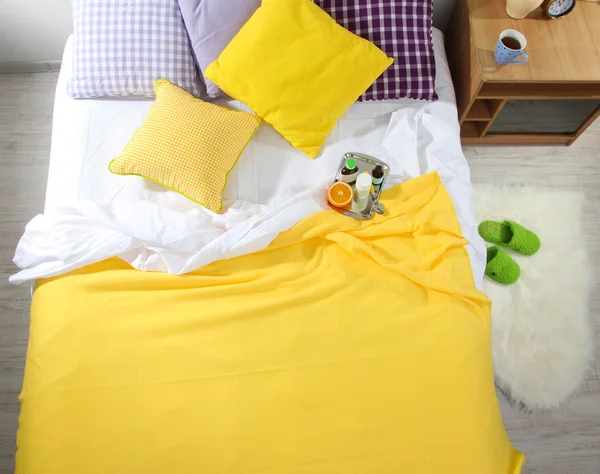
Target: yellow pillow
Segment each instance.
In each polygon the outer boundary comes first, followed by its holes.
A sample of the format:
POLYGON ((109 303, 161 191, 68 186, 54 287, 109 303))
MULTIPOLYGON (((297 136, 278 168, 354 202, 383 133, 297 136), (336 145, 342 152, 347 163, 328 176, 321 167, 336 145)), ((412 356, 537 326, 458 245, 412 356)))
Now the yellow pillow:
POLYGON ((232 97, 245 103, 295 147, 314 159, 321 147, 338 120, 357 99, 394 61, 376 46, 341 27, 333 19, 310 0, 263 0, 262 4, 218 58, 204 71, 206 76, 232 97))
POLYGON ((113 173, 123 175, 139 175, 169 188, 202 205, 213 212, 220 212, 222 208, 221 198, 229 173, 235 165, 239 157, 261 123, 259 116, 244 112, 231 110, 200 100, 165 79, 158 79, 155 84, 156 99, 146 119, 126 146, 120 156, 110 161, 109 170, 113 173))

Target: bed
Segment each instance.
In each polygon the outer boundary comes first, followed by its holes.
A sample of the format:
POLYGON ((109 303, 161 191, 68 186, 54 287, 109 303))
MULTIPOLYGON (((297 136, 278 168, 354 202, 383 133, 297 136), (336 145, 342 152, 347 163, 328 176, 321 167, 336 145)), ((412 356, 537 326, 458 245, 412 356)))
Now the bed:
MULTIPOLYGON (((136 258, 125 257, 135 268, 183 273, 198 266, 196 260, 204 264, 249 250, 255 250, 293 223, 327 206, 310 191, 334 174, 344 153, 350 151, 368 153, 391 164, 391 184, 437 169, 451 195, 468 245, 475 283, 480 289, 485 267, 485 247, 477 232, 473 214, 469 169, 461 149, 453 86, 443 44, 443 34, 435 28, 433 34, 436 56, 436 87, 440 100, 433 102, 404 99, 357 103, 341 119, 329 138, 319 159, 307 162, 302 153, 288 146, 284 139, 270 127, 262 127, 241 157, 229 180, 225 195, 231 211, 221 218, 212 218, 215 231, 183 253, 181 245, 175 249, 177 261, 146 252, 137 251, 136 258), (254 234, 246 239, 240 238, 235 224, 253 217, 254 234), (216 254, 205 242, 213 242, 217 237, 222 246, 216 254), (259 180, 260 176, 278 175, 278 180, 259 180), (266 213, 270 217, 266 223, 260 220, 266 213), (290 203, 295 211, 291 219, 290 203), (236 252, 228 248, 235 243, 236 252)), ((118 154, 144 119, 151 105, 148 100, 97 100, 75 101, 66 95, 66 83, 71 72, 72 43, 68 40, 56 93, 51 155, 44 216, 39 216, 30 223, 21 248, 44 247, 48 251, 33 259, 36 253, 16 254, 16 262, 23 270, 12 278, 13 282, 55 275, 117 254, 122 247, 135 248, 164 231, 158 216, 154 221, 159 227, 148 228, 148 222, 135 222, 135 228, 126 224, 141 212, 157 215, 168 210, 171 214, 170 226, 182 236, 197 219, 200 211, 183 198, 136 177, 123 178, 105 172, 111 159, 118 154), (80 243, 78 253, 64 261, 60 240, 65 233, 80 243), (100 234, 96 224, 108 218, 116 226, 125 226, 122 233, 108 232, 104 225, 100 234), (78 226, 76 235, 69 219, 74 215, 86 217, 86 226, 78 226), (98 241, 113 240, 113 245, 105 249, 94 243, 93 235, 100 235, 98 241), (66 221, 60 219, 66 214, 70 216, 66 221)), ((244 104, 232 100, 227 106, 244 110, 244 104)), ((156 243, 165 246, 166 241, 156 243)))
MULTIPOLYGON (((340 119, 317 160, 308 160, 268 126, 262 126, 228 180, 223 215, 210 214, 180 196, 137 177, 113 176, 105 170, 143 121, 151 104, 143 100, 72 100, 64 92, 71 71, 71 40, 67 43, 56 94, 50 166, 45 211, 30 223, 14 257, 21 271, 11 278, 16 283, 35 280, 16 460, 17 473, 260 473, 519 473, 525 458, 510 445, 503 427, 494 390, 490 343, 489 301, 479 290, 485 266, 485 248, 478 236, 472 208, 469 169, 461 150, 454 94, 440 30, 433 30, 436 57, 438 102, 395 100, 357 103, 340 119), (389 212, 370 221, 352 220, 329 209, 321 196, 346 151, 367 153, 386 161, 392 169, 382 200, 389 212)), ((225 101, 229 108, 246 109, 239 101, 225 101)))

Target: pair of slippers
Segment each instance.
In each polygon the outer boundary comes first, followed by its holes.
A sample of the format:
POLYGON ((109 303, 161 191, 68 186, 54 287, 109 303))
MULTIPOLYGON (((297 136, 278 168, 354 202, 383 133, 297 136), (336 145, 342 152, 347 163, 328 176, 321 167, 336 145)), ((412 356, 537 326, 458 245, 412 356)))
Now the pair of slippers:
POLYGON ((496 245, 492 246, 487 249, 487 262, 485 274, 492 279, 503 284, 512 284, 516 282, 520 275, 520 266, 503 250, 498 246, 505 247, 523 255, 534 255, 539 249, 541 244, 539 238, 535 233, 512 221, 497 222, 488 220, 481 223, 478 227, 478 232, 483 239, 496 245))

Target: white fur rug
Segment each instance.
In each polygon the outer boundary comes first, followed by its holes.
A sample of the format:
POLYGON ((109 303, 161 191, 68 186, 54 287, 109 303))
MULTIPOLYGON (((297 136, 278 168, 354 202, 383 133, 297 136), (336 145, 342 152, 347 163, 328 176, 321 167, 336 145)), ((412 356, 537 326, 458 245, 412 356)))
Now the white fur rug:
POLYGON ((479 222, 487 219, 516 221, 538 234, 542 243, 540 251, 532 256, 523 256, 507 250, 521 267, 521 277, 515 284, 506 286, 485 277, 484 288, 492 303, 492 337, 496 379, 498 385, 511 400, 531 410, 555 408, 577 390, 584 377, 593 353, 592 333, 587 317, 589 295, 591 290, 591 269, 581 229, 581 222, 584 197, 582 193, 561 191, 525 186, 474 185, 475 215, 479 222))

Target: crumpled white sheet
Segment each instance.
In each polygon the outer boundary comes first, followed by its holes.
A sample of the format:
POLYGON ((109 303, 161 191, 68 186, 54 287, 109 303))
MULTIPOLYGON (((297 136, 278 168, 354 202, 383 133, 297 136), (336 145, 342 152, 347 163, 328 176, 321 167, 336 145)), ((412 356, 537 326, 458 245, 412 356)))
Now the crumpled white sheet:
MULTIPOLYGON (((324 197, 326 189, 341 158, 340 154, 313 166, 312 180, 299 180, 293 194, 282 201, 258 204, 239 199, 225 202, 225 213, 217 215, 172 192, 163 189, 140 178, 133 178, 108 201, 100 203, 82 199, 67 205, 58 205, 37 216, 28 224, 16 250, 14 262, 22 270, 9 278, 14 283, 58 275, 115 256, 122 258, 137 269, 182 274, 192 271, 217 260, 231 258, 263 249, 279 234, 311 214, 327 209, 324 197)), ((471 243, 468 247, 476 285, 480 288, 485 266, 485 247, 478 235, 473 215, 469 170, 460 146, 458 126, 431 114, 427 107, 415 108, 406 107, 393 113, 383 140, 382 148, 376 156, 389 164, 392 170, 386 187, 437 169, 453 200, 464 235, 471 243)))

